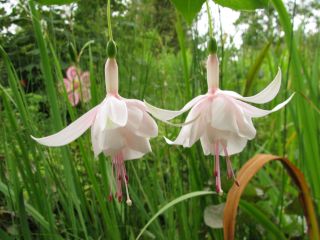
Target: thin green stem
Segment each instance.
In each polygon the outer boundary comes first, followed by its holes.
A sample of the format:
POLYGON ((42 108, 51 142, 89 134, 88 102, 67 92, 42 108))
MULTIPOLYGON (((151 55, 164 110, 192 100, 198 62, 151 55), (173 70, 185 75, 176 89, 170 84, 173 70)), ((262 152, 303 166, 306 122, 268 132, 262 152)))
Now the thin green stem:
POLYGON ((107 7, 107 13, 108 25, 109 39, 112 40, 113 40, 112 30, 111 21, 111 17, 110 4, 110 0, 108 0, 107 7))
POLYGON ((213 29, 212 18, 210 10, 210 7, 208 3, 208 0, 206 0, 206 6, 208 17, 209 33, 210 37, 213 37, 213 29))

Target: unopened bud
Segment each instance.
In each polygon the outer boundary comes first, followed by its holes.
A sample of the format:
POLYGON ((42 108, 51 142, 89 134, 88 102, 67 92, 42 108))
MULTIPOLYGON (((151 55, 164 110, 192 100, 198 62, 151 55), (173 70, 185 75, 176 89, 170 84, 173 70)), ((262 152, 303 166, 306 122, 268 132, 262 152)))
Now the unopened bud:
POLYGON ((117 53, 117 48, 116 43, 112 40, 110 40, 107 45, 107 54, 109 58, 115 58, 117 53))
POLYGON ((208 42, 208 48, 209 54, 215 54, 217 51, 217 44, 216 40, 212 37, 211 36, 208 42))

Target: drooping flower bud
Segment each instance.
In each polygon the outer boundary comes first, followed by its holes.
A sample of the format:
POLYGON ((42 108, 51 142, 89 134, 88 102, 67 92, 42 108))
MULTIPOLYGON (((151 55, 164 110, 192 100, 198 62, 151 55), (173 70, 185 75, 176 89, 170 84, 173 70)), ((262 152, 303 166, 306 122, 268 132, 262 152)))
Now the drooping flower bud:
POLYGON ((115 58, 108 58, 105 65, 105 78, 106 88, 106 92, 112 94, 118 94, 118 67, 115 58))
POLYGON ((217 51, 217 43, 215 39, 211 37, 210 38, 208 42, 208 50, 209 54, 215 54, 217 51))
POLYGON ((116 43, 112 40, 110 40, 107 45, 107 54, 109 58, 115 58, 117 53, 117 48, 116 43))
POLYGON ((216 89, 219 88, 219 61, 216 54, 211 54, 208 56, 207 63, 207 78, 208 90, 212 89, 216 89))

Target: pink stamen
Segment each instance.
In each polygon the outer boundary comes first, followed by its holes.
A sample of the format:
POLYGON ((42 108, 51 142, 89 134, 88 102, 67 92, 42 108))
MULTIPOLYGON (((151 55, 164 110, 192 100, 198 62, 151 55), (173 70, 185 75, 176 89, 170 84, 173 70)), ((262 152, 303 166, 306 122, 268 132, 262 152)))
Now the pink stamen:
POLYGON ((219 142, 216 142, 214 148, 215 146, 215 170, 217 174, 216 175, 216 191, 219 195, 223 193, 221 186, 220 168, 219 149, 219 142))
MULTIPOLYGON (((121 152, 117 153, 112 159, 112 172, 113 178, 115 173, 116 179, 116 196, 119 202, 123 201, 122 200, 123 195, 122 192, 122 183, 124 183, 126 191, 127 200, 126 201, 127 205, 131 206, 132 204, 132 202, 129 196, 128 185, 128 181, 129 179, 126 172, 123 156, 121 152)), ((110 185, 110 189, 111 191, 111 187, 110 185)), ((112 197, 111 193, 110 194, 112 197)))
POLYGON ((236 178, 233 170, 232 165, 230 158, 230 156, 228 154, 226 146, 223 143, 223 148, 226 160, 227 170, 227 175, 229 179, 233 178, 235 183, 236 183, 237 186, 239 186, 239 183, 236 178))
POLYGON ((108 198, 110 202, 114 199, 113 198, 111 191, 108 197, 108 198))
MULTIPOLYGON (((214 164, 213 175, 215 177, 217 177, 218 174, 217 169, 217 162, 218 161, 214 160, 214 164)), ((216 148, 215 144, 217 143, 212 144, 214 145, 214 151, 216 151, 215 146, 216 148)), ((215 155, 216 157, 216 154, 215 155)))

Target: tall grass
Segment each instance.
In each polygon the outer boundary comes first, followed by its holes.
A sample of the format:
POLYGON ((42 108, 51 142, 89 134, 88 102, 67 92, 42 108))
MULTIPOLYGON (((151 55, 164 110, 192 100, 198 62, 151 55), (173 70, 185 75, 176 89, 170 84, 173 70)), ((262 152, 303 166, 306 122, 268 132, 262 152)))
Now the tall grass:
MULTIPOLYGON (((180 130, 166 126, 159 122, 159 137, 151 140, 153 151, 140 160, 126 162, 129 175, 129 188, 134 205, 128 208, 124 203, 108 202, 110 169, 110 160, 102 156, 95 160, 91 148, 90 137, 87 133, 78 140, 68 146, 56 149, 43 147, 31 140, 30 135, 48 135, 60 129, 104 99, 104 63, 107 54, 102 50, 99 56, 94 56, 94 42, 82 51, 86 61, 80 60, 80 66, 88 66, 91 76, 91 102, 74 109, 68 102, 66 92, 60 93, 57 88, 64 78, 58 51, 54 46, 55 39, 40 27, 41 18, 33 0, 29 5, 34 34, 41 59, 41 77, 44 84, 43 101, 50 112, 47 118, 30 110, 33 106, 28 95, 21 88, 16 71, 4 49, 0 46, 0 52, 6 71, 9 87, 0 87, 1 100, 0 115, 2 138, 0 145, 4 160, 0 165, 0 202, 11 215, 1 223, 0 239, 135 239, 147 223, 152 220, 142 235, 142 239, 223 239, 222 229, 212 229, 204 224, 203 213, 206 206, 223 202, 226 198, 213 194, 188 199, 179 197, 188 193, 214 190, 213 158, 204 156, 198 143, 190 149, 166 145, 162 136, 174 138, 180 130), (167 205, 171 200, 178 205, 167 205), (162 209, 161 213, 152 218, 162 209)), ((179 55, 165 49, 156 56, 150 55, 154 38, 145 38, 143 47, 132 51, 121 51, 121 36, 114 36, 120 47, 118 60, 120 75, 120 93, 125 97, 145 99, 153 104, 170 109, 177 109, 183 106, 184 102, 205 91, 205 69, 202 62, 206 57, 206 53, 187 40, 179 16, 176 28, 180 46, 179 55)), ((303 159, 303 162, 295 162, 302 168, 308 179, 316 201, 320 198, 319 155, 319 114, 299 95, 288 107, 287 125, 283 126, 283 114, 279 112, 256 122, 258 133, 257 138, 249 143, 244 152, 231 158, 235 168, 239 169, 246 160, 259 152, 281 154, 283 143, 281 134, 285 127, 287 132, 286 147, 289 159, 303 159)), ((315 103, 319 96, 317 81, 319 65, 306 66, 306 71, 313 73, 308 75, 301 68, 301 62, 306 61, 300 54, 291 29, 290 19, 281 0, 272 0, 285 31, 285 37, 288 48, 284 50, 279 42, 257 52, 255 57, 260 61, 249 72, 249 81, 245 81, 248 72, 241 67, 249 68, 250 61, 243 57, 237 62, 228 62, 234 52, 225 48, 223 70, 224 88, 240 91, 247 85, 245 92, 255 92, 267 84, 275 74, 279 63, 291 53, 292 61, 289 89, 282 90, 302 92, 315 103), (264 73, 263 77, 253 84, 258 69, 264 73), (280 48, 280 57, 276 52, 280 48)), ((244 211, 240 212, 237 233, 241 236, 273 238, 267 230, 261 230, 256 227, 271 217, 275 223, 268 221, 270 229, 282 230, 286 236, 291 236, 293 227, 297 236, 304 236, 305 223, 299 220, 300 212, 291 205, 298 193, 290 184, 288 179, 279 179, 282 170, 280 166, 274 165, 261 170, 244 193, 244 211), (288 185, 283 193, 279 187, 282 180, 288 185), (284 199, 285 209, 280 210, 280 197, 284 199), (260 208, 259 216, 253 216, 256 208, 260 208), (278 211, 284 211, 280 222, 278 211)), ((227 192, 231 185, 223 172, 222 177, 223 189, 227 192)), ((264 107, 271 108, 274 102, 264 107)), ((245 55, 240 49, 239 56, 245 55)), ((285 71, 286 64, 281 64, 285 71)))

